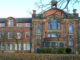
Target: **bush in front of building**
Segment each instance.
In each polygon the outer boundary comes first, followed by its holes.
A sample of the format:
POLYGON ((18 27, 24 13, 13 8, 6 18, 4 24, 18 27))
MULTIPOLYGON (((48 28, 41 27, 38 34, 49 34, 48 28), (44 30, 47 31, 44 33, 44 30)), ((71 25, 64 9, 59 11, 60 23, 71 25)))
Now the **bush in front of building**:
POLYGON ((71 49, 69 48, 60 47, 56 49, 49 47, 45 47, 38 50, 40 51, 37 53, 43 53, 56 54, 73 54, 71 49))
POLYGON ((55 53, 58 52, 54 49, 50 47, 43 47, 45 48, 41 48, 38 53, 52 53, 50 54, 55 53))
POLYGON ((60 54, 65 54, 66 52, 66 48, 59 47, 57 50, 57 53, 60 54))
POLYGON ((70 48, 66 48, 66 52, 67 54, 71 54, 72 53, 72 49, 70 48))

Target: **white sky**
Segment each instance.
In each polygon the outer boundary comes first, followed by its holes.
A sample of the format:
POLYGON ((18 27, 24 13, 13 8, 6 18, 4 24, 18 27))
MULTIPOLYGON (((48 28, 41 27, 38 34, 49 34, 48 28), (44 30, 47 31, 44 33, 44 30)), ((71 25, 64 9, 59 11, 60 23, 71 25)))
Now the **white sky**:
MULTIPOLYGON (((20 18, 25 17, 31 17, 31 14, 33 10, 37 10, 38 12, 37 6, 34 4, 40 0, 0 0, 0 18, 14 17, 20 18)), ((72 8, 72 5, 70 8, 70 12, 72 13, 73 8, 78 10, 77 11, 79 14, 80 10, 80 9, 78 5, 76 5, 76 6, 72 8)), ((51 2, 49 1, 51 0, 47 0, 43 2, 48 3, 51 2)))

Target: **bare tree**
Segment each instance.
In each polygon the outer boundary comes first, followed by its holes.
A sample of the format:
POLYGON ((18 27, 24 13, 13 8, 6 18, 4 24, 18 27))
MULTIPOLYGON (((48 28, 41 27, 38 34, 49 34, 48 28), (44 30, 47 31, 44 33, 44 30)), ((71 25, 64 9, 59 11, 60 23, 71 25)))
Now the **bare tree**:
MULTIPOLYGON (((74 9, 74 7, 77 3, 79 5, 80 4, 80 0, 54 0, 56 1, 57 1, 57 8, 64 9, 62 10, 67 10, 68 12, 69 6, 70 4, 74 9)), ((45 10, 51 9, 51 1, 54 1, 52 0, 50 0, 47 4, 46 2, 45 4, 46 0, 40 0, 34 4, 38 7, 38 11, 39 10, 42 12, 47 11, 45 10)))

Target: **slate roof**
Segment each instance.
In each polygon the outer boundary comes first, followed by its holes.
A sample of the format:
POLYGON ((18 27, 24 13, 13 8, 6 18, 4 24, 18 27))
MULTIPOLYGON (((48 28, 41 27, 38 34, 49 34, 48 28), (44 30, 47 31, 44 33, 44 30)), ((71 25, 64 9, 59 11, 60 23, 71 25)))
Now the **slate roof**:
POLYGON ((0 23, 5 23, 6 22, 6 18, 0 18, 0 23))
POLYGON ((34 14, 33 13, 32 18, 43 18, 43 14, 34 14))
POLYGON ((19 23, 31 23, 32 22, 32 18, 15 18, 15 21, 19 23))
MULTIPOLYGON (((15 22, 20 23, 31 23, 32 22, 32 18, 14 18, 15 20, 15 22)), ((5 23, 7 18, 0 18, 0 23, 5 23)))

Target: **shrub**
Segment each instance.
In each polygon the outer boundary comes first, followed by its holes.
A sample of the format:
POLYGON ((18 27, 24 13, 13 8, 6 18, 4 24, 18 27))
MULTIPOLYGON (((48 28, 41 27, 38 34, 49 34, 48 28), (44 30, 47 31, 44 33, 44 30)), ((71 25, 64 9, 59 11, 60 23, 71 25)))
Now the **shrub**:
POLYGON ((39 53, 56 53, 56 50, 52 49, 54 48, 47 47, 43 47, 45 48, 41 48, 39 51, 39 53))
POLYGON ((72 52, 71 48, 66 48, 66 53, 70 54, 72 52))
POLYGON ((57 52, 60 54, 62 54, 66 53, 66 48, 58 48, 57 52))

